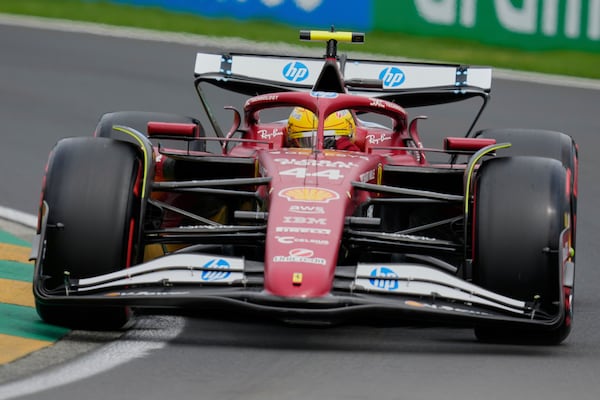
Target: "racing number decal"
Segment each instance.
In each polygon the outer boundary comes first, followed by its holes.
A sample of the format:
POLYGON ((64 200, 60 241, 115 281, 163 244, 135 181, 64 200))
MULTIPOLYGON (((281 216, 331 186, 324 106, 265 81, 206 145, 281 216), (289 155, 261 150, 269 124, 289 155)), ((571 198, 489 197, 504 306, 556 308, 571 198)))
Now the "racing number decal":
POLYGON ((280 175, 291 176, 301 179, 308 177, 320 177, 329 179, 334 180, 341 179, 345 176, 341 174, 340 170, 332 169, 323 170, 316 172, 309 172, 304 168, 292 168, 294 169, 285 170, 280 172, 280 175))

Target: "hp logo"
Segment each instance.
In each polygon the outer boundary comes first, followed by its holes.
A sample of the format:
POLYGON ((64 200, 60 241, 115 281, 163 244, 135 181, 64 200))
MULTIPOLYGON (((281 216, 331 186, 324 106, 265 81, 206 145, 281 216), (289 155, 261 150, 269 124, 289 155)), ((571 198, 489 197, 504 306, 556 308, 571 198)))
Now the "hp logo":
POLYGON ((217 281, 221 280, 226 279, 231 275, 229 263, 225 260, 221 259, 213 259, 206 263, 203 267, 204 268, 222 269, 223 271, 208 270, 202 271, 201 276, 201 280, 206 281, 217 281))
POLYGON ((403 71, 396 67, 387 67, 382 70, 379 75, 379 79, 383 82, 383 88, 391 88, 400 86, 405 80, 405 75, 403 71))
POLYGON ((297 61, 294 61, 289 63, 283 68, 282 73, 285 79, 292 82, 301 82, 305 80, 309 75, 309 71, 305 64, 297 61))
POLYGON ((374 278, 369 280, 371 285, 380 289, 385 289, 391 291, 397 290, 399 286, 399 282, 393 278, 398 278, 396 272, 389 268, 385 267, 379 267, 381 268, 376 268, 371 271, 370 276, 374 278), (380 279, 382 278, 391 278, 393 279, 380 279))

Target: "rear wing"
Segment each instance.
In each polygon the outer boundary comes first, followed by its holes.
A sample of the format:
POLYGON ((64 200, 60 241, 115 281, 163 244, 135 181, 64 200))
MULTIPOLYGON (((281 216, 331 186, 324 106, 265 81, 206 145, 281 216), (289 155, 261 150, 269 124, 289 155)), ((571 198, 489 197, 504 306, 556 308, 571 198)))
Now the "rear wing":
MULTIPOLYGON (((492 70, 488 67, 483 67, 453 64, 443 64, 351 59, 341 56, 337 62, 348 93, 381 98, 399 103, 405 107, 413 107, 459 101, 475 96, 486 98, 491 90, 492 70)), ((239 53, 220 54, 210 53, 197 53, 194 71, 197 83, 208 82, 232 91, 249 95, 254 95, 280 91, 311 91, 317 80, 326 61, 322 58, 247 54, 239 53)))
POLYGON ((344 55, 337 56, 338 42, 353 43, 363 43, 365 38, 364 33, 335 31, 333 26, 330 31, 300 31, 300 40, 327 42, 324 58, 234 53, 221 54, 209 53, 197 53, 195 65, 195 86, 205 110, 217 136, 223 136, 201 88, 201 84, 206 82, 227 90, 250 96, 286 91, 306 91, 347 93, 384 99, 398 104, 405 108, 436 105, 478 97, 482 98, 482 104, 467 133, 469 135, 487 104, 491 88, 492 68, 453 64, 384 61, 349 59, 344 55))

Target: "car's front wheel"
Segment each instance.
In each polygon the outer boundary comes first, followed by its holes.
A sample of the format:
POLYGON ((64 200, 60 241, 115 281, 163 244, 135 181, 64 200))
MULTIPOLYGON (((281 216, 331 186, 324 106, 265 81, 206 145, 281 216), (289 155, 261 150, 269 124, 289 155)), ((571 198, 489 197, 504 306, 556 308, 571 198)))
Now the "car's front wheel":
MULTIPOLYGON (((109 273, 125 268, 135 260, 139 252, 138 243, 140 220, 141 191, 143 167, 136 150, 131 144, 111 139, 83 137, 60 140, 52 151, 48 163, 42 197, 48 206, 45 249, 39 261, 39 275, 34 277, 34 285, 39 285, 45 291, 60 291, 67 271, 70 278, 78 279, 109 273)), ((115 329, 123 326, 130 318, 130 310, 125 307, 96 307, 47 303, 38 298, 35 305, 38 313, 45 322, 75 329, 115 329)))
POLYGON ((548 158, 523 156, 493 159, 483 163, 478 173, 474 204, 474 247, 473 276, 475 284, 492 291, 513 298, 533 303, 539 303, 540 311, 562 318, 554 329, 539 327, 527 328, 517 327, 479 326, 475 328, 476 337, 483 341, 523 343, 558 344, 566 338, 571 328, 570 309, 571 303, 562 284, 561 234, 568 226, 570 203, 567 187, 567 172, 560 161, 548 158))

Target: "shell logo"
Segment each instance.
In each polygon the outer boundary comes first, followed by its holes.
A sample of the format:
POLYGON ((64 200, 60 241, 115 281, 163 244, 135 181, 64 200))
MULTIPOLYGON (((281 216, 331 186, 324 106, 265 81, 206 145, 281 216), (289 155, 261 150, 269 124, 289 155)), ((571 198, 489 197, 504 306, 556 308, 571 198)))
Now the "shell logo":
POLYGON ((279 192, 279 196, 286 198, 290 201, 315 202, 321 202, 326 203, 332 200, 336 200, 340 198, 338 193, 329 189, 309 187, 293 187, 291 188, 284 189, 279 192))

